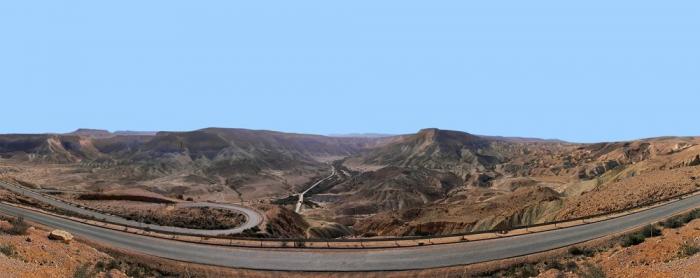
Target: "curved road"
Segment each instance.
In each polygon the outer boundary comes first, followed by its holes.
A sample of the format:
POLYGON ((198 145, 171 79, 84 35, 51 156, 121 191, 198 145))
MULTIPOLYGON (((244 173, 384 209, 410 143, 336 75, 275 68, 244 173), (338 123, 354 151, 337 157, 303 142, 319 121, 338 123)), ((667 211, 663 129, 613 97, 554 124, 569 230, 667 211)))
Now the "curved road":
POLYGON ((700 194, 682 200, 621 217, 594 223, 538 233, 488 240, 439 245, 431 245, 416 247, 362 250, 270 249, 215 246, 181 242, 136 235, 87 225, 31 211, 0 204, 0 213, 16 216, 23 215, 27 220, 68 231, 80 237, 108 244, 112 246, 176 260, 230 267, 270 270, 305 271, 369 271, 421 269, 461 265, 519 256, 554 249, 624 231, 646 224, 662 220, 672 215, 700 206, 700 194))
POLYGON ((246 221, 241 225, 235 228, 218 230, 209 230, 193 229, 142 223, 140 222, 129 220, 120 217, 82 208, 45 195, 35 191, 3 182, 0 181, 0 188, 28 197, 53 206, 62 209, 85 216, 111 223, 151 230, 161 232, 205 236, 212 236, 236 234, 240 233, 247 229, 257 226, 262 222, 263 216, 258 212, 250 208, 229 204, 223 204, 203 202, 191 203, 177 203, 176 207, 208 207, 226 209, 236 211, 241 213, 246 216, 246 221))

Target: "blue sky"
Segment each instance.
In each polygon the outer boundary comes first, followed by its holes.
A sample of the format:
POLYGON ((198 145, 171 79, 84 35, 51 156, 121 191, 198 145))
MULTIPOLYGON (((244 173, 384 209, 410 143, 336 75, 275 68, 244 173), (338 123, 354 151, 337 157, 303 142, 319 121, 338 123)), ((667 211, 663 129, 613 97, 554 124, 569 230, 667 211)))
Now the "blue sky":
POLYGON ((480 134, 556 138, 581 142, 631 139, 664 135, 700 135, 700 4, 694 1, 557 1, 169 1, 2 1, 0 7, 0 133, 35 132, 63 132, 83 127, 117 130, 189 130, 212 126, 237 127, 324 134, 369 132, 406 133, 430 126, 480 134))

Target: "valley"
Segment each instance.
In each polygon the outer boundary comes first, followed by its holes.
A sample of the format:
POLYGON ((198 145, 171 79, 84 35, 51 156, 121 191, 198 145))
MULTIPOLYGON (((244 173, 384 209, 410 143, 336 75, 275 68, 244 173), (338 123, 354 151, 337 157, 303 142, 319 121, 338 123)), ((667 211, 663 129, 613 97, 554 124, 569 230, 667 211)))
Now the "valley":
MULTIPOLYGON (((620 210, 700 189, 700 138, 671 137, 591 144, 572 143, 554 140, 484 136, 449 130, 423 129, 414 134, 361 137, 334 137, 240 129, 208 128, 189 132, 166 132, 116 133, 86 129, 67 134, 50 134, 0 135, 0 176, 3 180, 51 193, 55 197, 107 212, 145 219, 138 210, 169 214, 148 202, 161 199, 181 203, 207 202, 240 205, 258 211, 266 219, 248 236, 294 238, 364 238, 445 235, 516 227, 575 218, 620 210), (100 201, 83 200, 90 195, 118 195, 124 192, 137 199, 100 201)), ((225 224, 207 223, 206 227, 220 227, 225 224)), ((229 226, 241 222, 226 220, 229 226)), ((189 212, 175 211, 176 215, 189 212)))

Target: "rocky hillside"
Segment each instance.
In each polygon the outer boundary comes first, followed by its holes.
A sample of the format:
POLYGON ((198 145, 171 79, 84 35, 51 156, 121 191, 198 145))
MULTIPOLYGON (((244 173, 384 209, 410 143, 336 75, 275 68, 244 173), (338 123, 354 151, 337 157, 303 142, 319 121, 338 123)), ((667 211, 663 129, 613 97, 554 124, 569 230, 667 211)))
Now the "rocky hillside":
POLYGON ((627 208, 700 188, 696 179, 700 175, 699 140, 695 138, 657 138, 634 141, 591 144, 577 144, 548 140, 478 136, 461 132, 425 128, 416 134, 394 137, 391 142, 368 150, 345 160, 345 165, 358 170, 373 169, 333 188, 328 192, 337 194, 336 201, 323 204, 339 219, 352 224, 359 234, 387 235, 446 234, 516 226, 565 219, 627 208))
POLYGON ((654 138, 625 142, 608 142, 593 144, 578 144, 553 140, 507 137, 481 136, 458 131, 424 129, 414 134, 383 137, 335 137, 240 129, 208 128, 189 132, 113 133, 97 130, 81 130, 68 134, 0 135, 0 173, 44 187, 51 187, 98 191, 126 188, 141 188, 171 197, 227 202, 285 200, 277 203, 290 209, 299 190, 330 174, 330 161, 338 174, 306 195, 303 216, 310 226, 305 228, 307 232, 316 228, 315 222, 346 235, 349 230, 339 224, 353 228, 360 235, 395 235, 442 234, 508 227, 582 216, 630 207, 697 189, 700 175, 700 139, 679 137, 654 138))
POLYGON ((24 165, 25 170, 17 174, 22 178, 42 184, 51 182, 51 186, 68 186, 99 190, 118 189, 125 186, 147 188, 160 193, 176 195, 189 194, 206 196, 215 193, 223 200, 259 198, 290 191, 322 172, 330 170, 324 162, 355 154, 366 148, 376 145, 382 138, 346 138, 241 129, 208 128, 189 132, 132 133, 128 132, 114 133, 101 130, 81 129, 68 134, 34 134, 0 135, 0 155, 9 169, 24 165))

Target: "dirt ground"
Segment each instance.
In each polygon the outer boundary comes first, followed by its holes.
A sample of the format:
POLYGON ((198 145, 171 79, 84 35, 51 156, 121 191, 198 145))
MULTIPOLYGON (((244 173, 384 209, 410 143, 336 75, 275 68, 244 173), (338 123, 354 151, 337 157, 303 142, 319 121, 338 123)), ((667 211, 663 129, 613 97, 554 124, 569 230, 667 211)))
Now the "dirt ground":
POLYGON ((641 244, 623 248, 619 243, 600 252, 596 252, 592 255, 580 255, 573 258, 562 259, 558 261, 559 265, 565 265, 569 262, 573 262, 578 266, 576 270, 563 271, 555 269, 549 269, 536 276, 541 278, 570 277, 602 277, 600 276, 585 276, 580 274, 580 269, 586 265, 596 266, 608 277, 623 277, 646 278, 669 277, 700 277, 700 253, 695 254, 683 252, 685 246, 693 246, 697 247, 700 242, 700 220, 695 220, 682 227, 674 229, 668 228, 662 230, 662 236, 648 238, 641 244))
MULTIPOLYGON (((0 276, 5 277, 39 278, 50 277, 73 277, 77 270, 85 265, 92 265, 99 261, 107 263, 114 258, 88 245, 75 241, 65 243, 48 239, 48 231, 31 227, 26 235, 11 235, 0 231, 0 245, 5 251, 0 254, 0 276), (8 255, 3 253, 11 253, 8 255)), ((122 272, 116 271, 105 271, 94 273, 98 277, 127 277, 122 272)), ((11 225, 6 221, 0 221, 0 229, 5 232, 11 225)))
POLYGON ((675 229, 664 229, 662 236, 651 238, 640 244, 626 248, 618 247, 596 255, 588 260, 600 265, 609 277, 633 277, 637 278, 650 277, 700 277, 700 253, 688 256, 682 254, 681 249, 684 244, 700 245, 700 220, 694 220, 683 227, 675 229))

